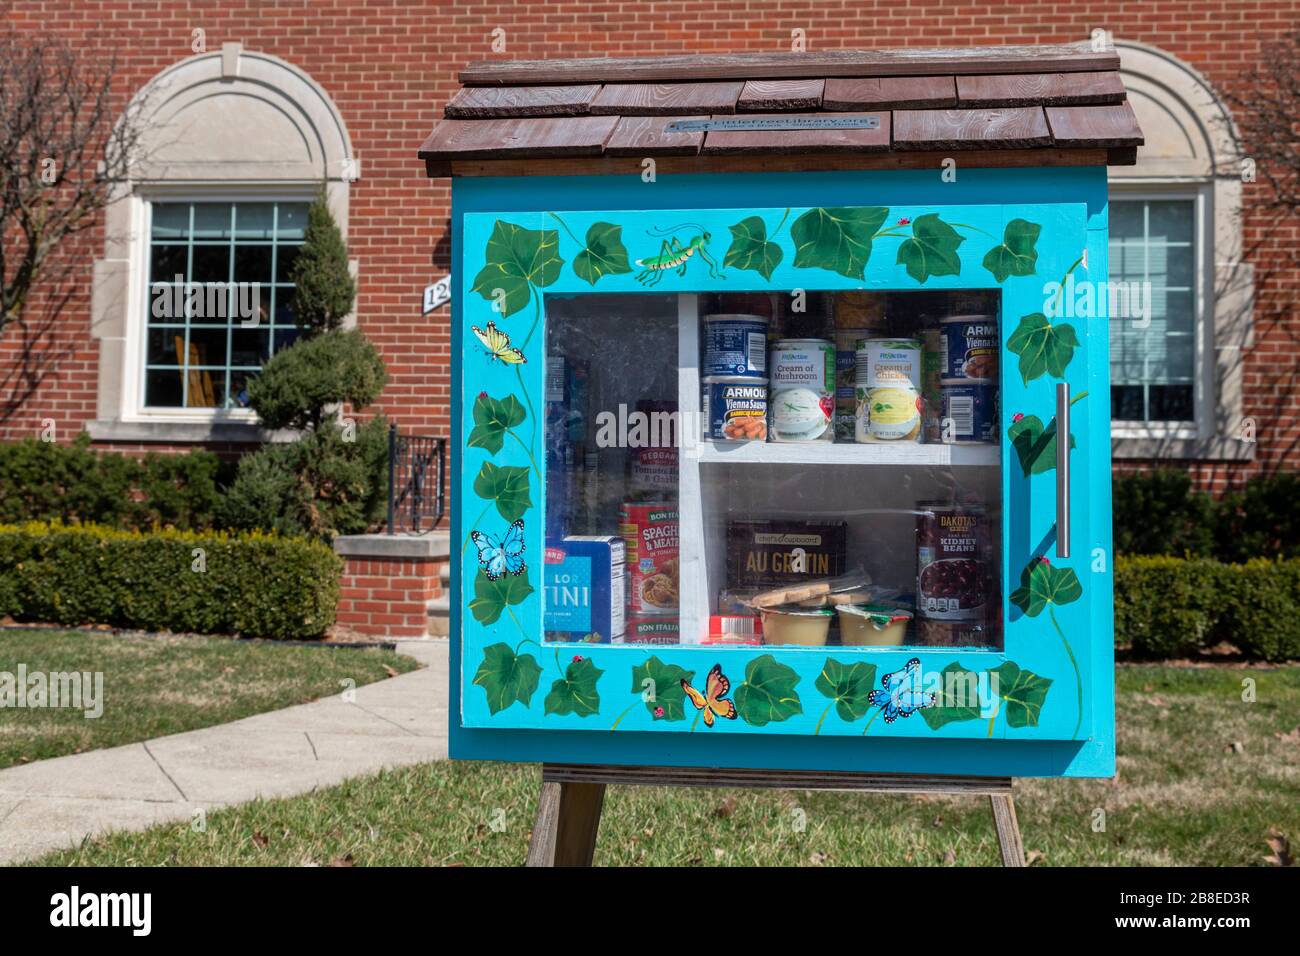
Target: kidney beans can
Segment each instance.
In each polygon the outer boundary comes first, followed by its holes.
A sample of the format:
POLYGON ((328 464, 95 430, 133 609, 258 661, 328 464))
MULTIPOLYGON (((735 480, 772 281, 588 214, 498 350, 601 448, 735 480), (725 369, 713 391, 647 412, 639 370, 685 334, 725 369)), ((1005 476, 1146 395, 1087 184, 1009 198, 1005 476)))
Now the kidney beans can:
POLYGON ((918 553, 917 607, 920 617, 950 621, 983 621, 991 591, 988 565, 991 545, 989 517, 983 508, 975 506, 921 501, 917 521, 918 553))
POLYGON ((942 442, 950 444, 988 444, 997 442, 997 386, 991 382, 980 382, 965 380, 942 380, 941 385, 942 407, 940 429, 942 442))
POLYGON ((740 376, 752 378, 765 377, 767 373, 767 337, 768 321, 764 316, 743 314, 717 314, 704 317, 704 342, 702 372, 703 376, 740 376))
POLYGON ((781 339, 772 346, 770 358, 769 427, 773 442, 833 441, 834 436, 833 420, 835 375, 835 347, 831 341, 822 339, 781 339))
POLYGON ((961 315, 946 317, 940 320, 940 374, 942 378, 992 382, 997 379, 1000 342, 996 317, 984 315, 961 315))
POLYGON ((768 384, 766 379, 754 379, 735 376, 705 377, 702 382, 702 417, 706 439, 728 441, 767 440, 768 384))

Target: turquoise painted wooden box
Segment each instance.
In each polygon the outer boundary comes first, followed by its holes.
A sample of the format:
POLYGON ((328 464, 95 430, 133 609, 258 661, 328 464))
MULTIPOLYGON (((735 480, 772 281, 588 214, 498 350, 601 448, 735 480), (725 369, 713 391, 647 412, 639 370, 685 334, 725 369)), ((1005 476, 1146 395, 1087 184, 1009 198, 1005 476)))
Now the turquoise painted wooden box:
MULTIPOLYGON (((667 175, 650 184, 635 175, 458 177, 452 180, 452 512, 450 756, 464 759, 1043 776, 1111 776, 1114 766, 1106 168, 963 169, 954 183, 927 169, 667 175), (766 432, 812 390, 824 416, 847 415, 836 441, 731 440, 704 421, 704 378, 722 345, 703 336, 710 314, 757 314, 769 333, 735 369, 766 385, 766 432), (849 598, 904 612, 902 643, 857 645, 838 610, 753 622, 752 592, 858 570, 871 582, 849 598), (864 432, 890 415, 855 363, 861 339, 908 338, 920 344, 919 439, 855 441, 853 420, 865 397, 864 432), (988 535, 947 584, 921 583, 932 521, 954 511, 980 523, 988 535), (840 371, 795 392, 779 338, 829 341, 840 371), (992 320, 994 354, 965 367, 950 320, 961 313, 992 320), (566 563, 566 538, 601 539, 588 562, 566 563), (1057 413, 1069 422, 1067 469, 1058 469, 1057 413), (789 621, 812 625, 811 645, 790 643, 789 621), (961 440, 988 414, 987 440, 961 440), (647 435, 662 414, 672 437, 647 435), (992 380, 973 391, 952 374, 992 380)), ((966 546, 961 536, 943 538, 940 559, 966 546)))

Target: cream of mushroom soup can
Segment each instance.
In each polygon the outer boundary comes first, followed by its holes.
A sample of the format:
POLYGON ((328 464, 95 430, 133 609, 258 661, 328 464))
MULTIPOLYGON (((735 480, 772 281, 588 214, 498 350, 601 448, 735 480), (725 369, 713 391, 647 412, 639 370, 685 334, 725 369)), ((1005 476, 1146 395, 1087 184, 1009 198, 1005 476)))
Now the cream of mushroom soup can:
POLYGON ((822 339, 782 339, 774 343, 770 352, 769 421, 770 440, 778 442, 834 441, 835 347, 831 341, 822 339))

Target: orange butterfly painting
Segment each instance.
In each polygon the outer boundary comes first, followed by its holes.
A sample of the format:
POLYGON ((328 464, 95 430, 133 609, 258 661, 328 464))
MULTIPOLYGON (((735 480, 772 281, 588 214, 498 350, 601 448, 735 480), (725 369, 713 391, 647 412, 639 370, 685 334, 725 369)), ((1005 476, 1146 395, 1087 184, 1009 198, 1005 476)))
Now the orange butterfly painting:
POLYGON ((730 682, 722 673, 721 664, 715 664, 707 676, 705 687, 705 693, 701 693, 690 685, 686 679, 681 679, 681 686, 697 710, 703 711, 704 724, 708 727, 712 727, 716 717, 735 720, 738 714, 734 703, 726 698, 730 688, 730 682))

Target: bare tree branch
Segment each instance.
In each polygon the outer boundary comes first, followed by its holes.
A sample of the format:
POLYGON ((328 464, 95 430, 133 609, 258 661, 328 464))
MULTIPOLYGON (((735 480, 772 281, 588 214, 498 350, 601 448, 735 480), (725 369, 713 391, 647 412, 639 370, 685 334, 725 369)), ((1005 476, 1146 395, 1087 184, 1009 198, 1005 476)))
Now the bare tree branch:
POLYGON ((36 289, 61 286, 78 263, 78 257, 67 255, 67 241, 97 224, 99 212, 112 201, 114 184, 125 181, 141 137, 142 102, 136 100, 115 118, 113 104, 117 56, 88 41, 75 45, 61 38, 25 33, 8 26, 0 30, 0 238, 0 335, 11 322, 21 322, 36 289))

